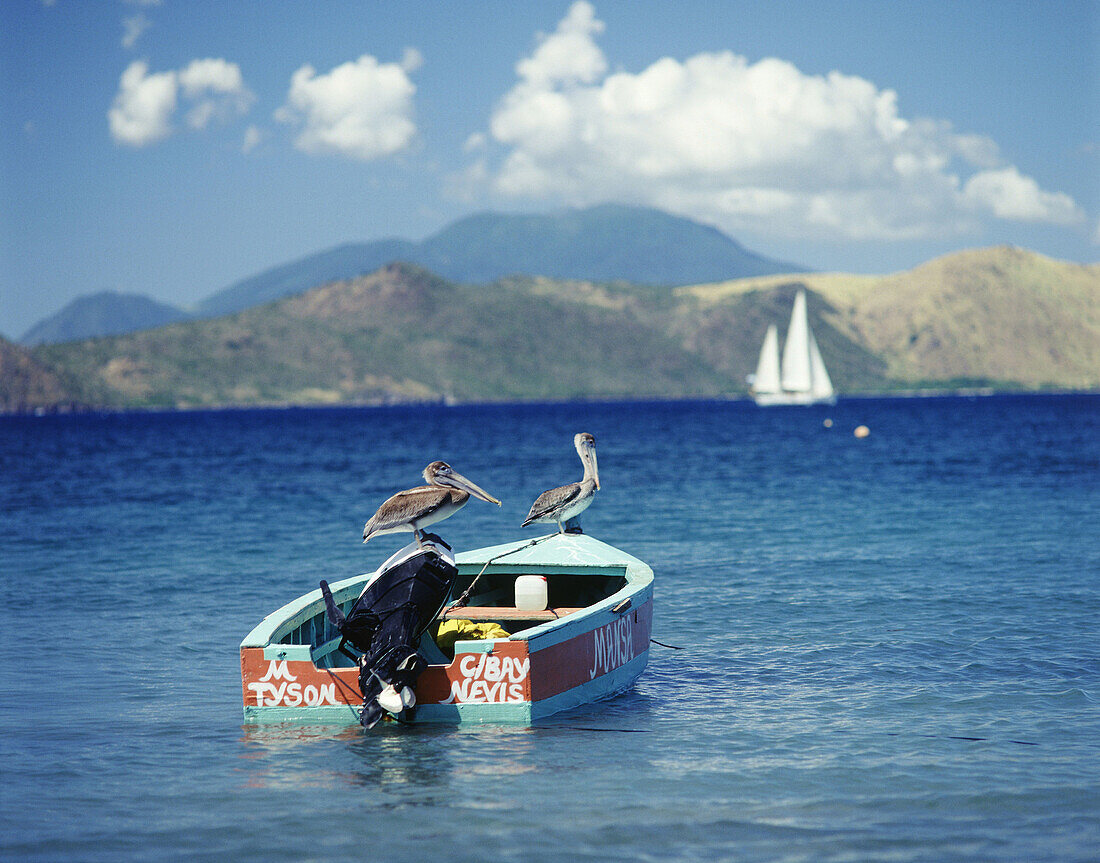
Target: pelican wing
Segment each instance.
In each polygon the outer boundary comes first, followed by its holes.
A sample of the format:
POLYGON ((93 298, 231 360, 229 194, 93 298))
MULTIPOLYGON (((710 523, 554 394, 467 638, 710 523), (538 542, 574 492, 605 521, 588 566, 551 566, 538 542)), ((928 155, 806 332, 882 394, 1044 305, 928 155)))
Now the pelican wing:
POLYGON ((581 483, 572 483, 567 485, 555 488, 542 493, 533 504, 527 517, 522 526, 526 526, 534 520, 543 517, 553 517, 554 513, 564 507, 581 493, 581 483))
POLYGON ((402 525, 432 512, 451 497, 451 490, 443 487, 423 486, 399 492, 385 501, 367 523, 364 529, 364 539, 374 533, 402 525))

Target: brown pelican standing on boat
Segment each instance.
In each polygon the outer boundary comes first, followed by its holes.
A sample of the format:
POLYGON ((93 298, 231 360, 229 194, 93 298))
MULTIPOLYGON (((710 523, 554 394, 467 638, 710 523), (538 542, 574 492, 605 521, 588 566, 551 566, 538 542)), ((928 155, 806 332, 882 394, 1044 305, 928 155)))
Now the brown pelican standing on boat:
POLYGON ((574 439, 574 444, 584 466, 584 473, 581 481, 552 489, 542 493, 536 500, 522 526, 527 526, 534 523, 557 523, 560 533, 564 533, 563 523, 575 517, 588 508, 594 498, 595 492, 600 487, 594 436, 586 432, 577 434, 574 439))
POLYGON ((423 476, 428 485, 399 492, 384 502, 364 527, 363 543, 378 535, 401 532, 413 532, 418 547, 422 547, 421 529, 451 516, 467 503, 471 495, 501 506, 500 501, 454 470, 446 462, 436 461, 427 466, 423 472, 423 476))

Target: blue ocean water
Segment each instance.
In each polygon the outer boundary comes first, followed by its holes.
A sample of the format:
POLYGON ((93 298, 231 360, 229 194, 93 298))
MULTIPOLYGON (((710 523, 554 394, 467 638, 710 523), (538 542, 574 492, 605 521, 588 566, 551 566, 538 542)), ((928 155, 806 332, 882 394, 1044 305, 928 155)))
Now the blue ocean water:
POLYGON ((832 408, 760 410, 747 403, 652 403, 247 411, 0 419, 0 629, 6 641, 0 672, 0 856, 5 860, 126 860, 811 861, 1093 860, 1100 840, 1100 396, 847 400, 832 408), (633 691, 529 728, 345 728, 242 725, 237 644, 266 613, 327 580, 371 570, 402 542, 389 536, 361 545, 362 523, 390 492, 415 484, 425 463, 441 457, 505 502, 502 510, 474 500, 438 531, 459 550, 534 535, 517 527, 538 491, 581 476, 571 437, 583 429, 597 436, 602 490, 582 521, 587 532, 645 559, 656 570, 654 639, 682 649, 653 646, 649 667, 633 691))

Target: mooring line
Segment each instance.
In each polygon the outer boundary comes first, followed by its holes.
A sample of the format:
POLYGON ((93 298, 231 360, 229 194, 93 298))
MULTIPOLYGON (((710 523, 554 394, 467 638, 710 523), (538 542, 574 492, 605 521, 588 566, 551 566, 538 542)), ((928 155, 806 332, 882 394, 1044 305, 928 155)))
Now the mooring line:
MULTIPOLYGON (((1010 739, 1006 741, 992 738, 954 735, 918 734, 914 735, 928 739, 939 739, 956 740, 968 742, 988 742, 997 743, 1006 742, 1019 745, 1032 746, 1040 746, 1038 742, 1010 739)), ((886 732, 886 736, 907 736, 900 732, 886 732)))
POLYGON ((480 578, 492 563, 504 557, 514 554, 531 547, 541 542, 562 534, 550 534, 545 536, 535 538, 522 546, 510 550, 502 553, 488 560, 468 587, 455 603, 446 608, 449 609, 465 607, 465 603, 480 578))

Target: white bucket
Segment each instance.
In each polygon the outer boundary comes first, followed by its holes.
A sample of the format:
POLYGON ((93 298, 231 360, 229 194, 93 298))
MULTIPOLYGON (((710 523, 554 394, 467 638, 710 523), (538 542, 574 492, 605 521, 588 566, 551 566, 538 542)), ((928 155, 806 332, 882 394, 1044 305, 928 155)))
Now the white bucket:
POLYGON ((529 575, 517 576, 515 583, 515 605, 517 609, 528 611, 538 611, 545 610, 547 606, 547 582, 545 576, 529 575))

